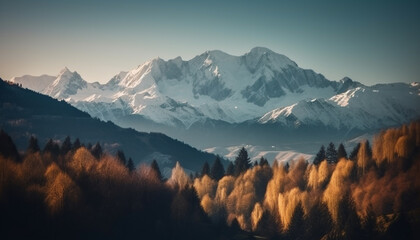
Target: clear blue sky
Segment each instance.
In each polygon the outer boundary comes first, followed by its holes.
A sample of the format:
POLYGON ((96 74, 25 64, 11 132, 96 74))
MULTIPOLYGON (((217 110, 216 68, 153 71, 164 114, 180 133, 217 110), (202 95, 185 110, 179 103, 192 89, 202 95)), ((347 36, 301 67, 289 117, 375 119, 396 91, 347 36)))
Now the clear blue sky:
POLYGON ((313 69, 332 80, 338 80, 345 76, 369 85, 381 82, 405 82, 420 81, 420 4, 415 1, 314 1, 310 0, 280 1, 248 0, 226 1, 128 1, 82 0, 42 1, 0 0, 0 77, 5 79, 26 74, 39 75, 44 73, 55 75, 65 66, 80 73, 85 80, 105 82, 122 70, 129 70, 157 56, 167 60, 180 56, 186 61, 207 50, 218 49, 233 55, 242 55, 255 46, 264 46, 289 57, 302 67, 313 69))

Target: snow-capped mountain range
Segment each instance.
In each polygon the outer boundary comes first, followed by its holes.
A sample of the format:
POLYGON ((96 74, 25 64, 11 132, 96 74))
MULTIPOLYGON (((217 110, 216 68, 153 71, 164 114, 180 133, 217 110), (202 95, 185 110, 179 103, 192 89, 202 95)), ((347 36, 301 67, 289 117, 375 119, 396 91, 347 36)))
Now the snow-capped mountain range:
POLYGON ((157 58, 147 62, 128 72, 120 72, 105 84, 87 82, 77 73, 65 68, 56 76, 30 76, 16 77, 10 80, 23 86, 58 99, 63 99, 94 117, 115 122, 119 124, 139 128, 138 121, 144 121, 166 127, 187 130, 198 125, 205 127, 208 122, 215 122, 230 125, 242 124, 279 126, 289 128, 318 126, 344 131, 357 130, 364 131, 398 125, 420 117, 420 87, 418 83, 407 84, 401 83, 366 86, 347 77, 339 81, 330 81, 321 74, 301 68, 294 62, 285 56, 274 52, 266 48, 258 47, 241 56, 233 56, 217 50, 205 52, 186 62, 179 57, 167 61, 157 58))

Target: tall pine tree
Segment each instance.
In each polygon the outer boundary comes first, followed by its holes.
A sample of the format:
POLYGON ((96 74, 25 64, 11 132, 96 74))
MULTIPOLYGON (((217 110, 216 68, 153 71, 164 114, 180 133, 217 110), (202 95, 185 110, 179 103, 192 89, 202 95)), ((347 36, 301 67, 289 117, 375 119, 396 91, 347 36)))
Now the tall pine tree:
POLYGON ((232 176, 234 173, 234 166, 232 162, 230 162, 226 170, 226 175, 228 176, 232 176))
POLYGON ((326 157, 325 148, 323 144, 320 149, 316 155, 315 160, 314 158, 313 164, 317 165, 321 163, 322 161, 326 159, 326 157))
POLYGON ((58 156, 60 152, 60 148, 58 144, 51 139, 49 139, 45 146, 43 150, 43 153, 50 153, 52 156, 56 157, 58 156))
POLYGON ((71 144, 70 136, 67 136, 63 142, 61 146, 61 154, 64 155, 68 153, 70 150, 71 152, 72 146, 72 142, 71 144))
POLYGON ((211 168, 210 173, 210 177, 218 181, 219 180, 224 176, 225 172, 224 168, 222 164, 219 156, 217 156, 211 168))
POLYGON ((243 146, 235 160, 234 165, 234 172, 235 176, 237 176, 246 171, 251 167, 250 159, 246 150, 243 146))
MULTIPOLYGON (((101 146, 98 141, 92 148, 91 151, 92 155, 97 159, 100 159, 103 153, 103 151, 101 146)), ((124 158, 125 160, 125 155, 124 158)), ((118 154, 117 155, 118 157, 118 154)))
POLYGON ((338 231, 343 239, 361 239, 361 235, 362 231, 359 217, 358 217, 354 201, 352 197, 348 192, 343 197, 338 206, 337 219, 337 223, 338 231))
POLYGON ((19 155, 16 147, 10 136, 7 133, 0 129, 0 154, 7 158, 9 157, 19 162, 21 161, 21 159, 19 155))
POLYGON ((259 166, 263 167, 264 166, 269 165, 268 160, 262 156, 260 159, 259 164, 259 166))
POLYGON ((129 171, 130 172, 134 171, 135 169, 134 163, 131 157, 129 157, 129 159, 127 163, 127 168, 129 171))
POLYGON ((120 150, 118 150, 116 156, 119 161, 124 165, 126 165, 126 158, 124 152, 120 150))
POLYGON ((210 168, 208 162, 207 164, 207 160, 203 165, 201 173, 201 177, 203 177, 205 175, 209 175, 210 171, 210 168))
POLYGON ((79 138, 76 138, 76 139, 73 144, 72 146, 72 150, 74 151, 80 148, 81 146, 81 144, 79 138))
POLYGON ((357 156, 361 145, 359 142, 353 149, 350 154, 349 159, 353 161, 356 161, 357 160, 357 156))
POLYGON ((304 212, 301 202, 299 202, 297 206, 295 208, 293 212, 287 232, 287 236, 291 239, 303 239, 305 233, 305 229, 304 212))
POLYGON ((337 152, 335 148, 335 146, 331 141, 327 148, 326 152, 326 156, 327 162, 331 164, 336 163, 337 163, 337 152))
POLYGON ((155 172, 158 179, 162 181, 163 180, 161 172, 157 162, 154 158, 151 164, 151 167, 155 172))
POLYGON ((342 157, 343 158, 347 159, 347 153, 345 149, 343 144, 341 142, 340 144, 337 151, 337 157, 339 161, 342 157))
POLYGON ((327 206, 323 201, 317 201, 310 209, 308 213, 305 218, 305 239, 321 239, 327 234, 331 231, 333 225, 333 221, 327 206))
POLYGON ((29 140, 29 144, 27 149, 27 153, 32 153, 39 152, 40 150, 38 143, 38 141, 36 137, 35 136, 31 136, 29 140))

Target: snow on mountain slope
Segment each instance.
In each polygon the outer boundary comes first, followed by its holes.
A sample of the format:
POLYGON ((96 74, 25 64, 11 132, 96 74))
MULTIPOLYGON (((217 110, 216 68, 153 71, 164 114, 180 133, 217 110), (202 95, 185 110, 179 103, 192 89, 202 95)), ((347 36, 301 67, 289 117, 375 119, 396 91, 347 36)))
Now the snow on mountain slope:
POLYGON ((234 124, 258 118, 258 124, 279 123, 287 126, 298 127, 302 125, 323 125, 338 129, 345 128, 367 129, 373 127, 384 127, 403 123, 419 116, 419 86, 406 84, 378 85, 367 87, 348 78, 337 81, 329 81, 324 76, 313 71, 299 68, 297 64, 285 56, 274 52, 266 48, 258 47, 241 56, 233 56, 218 50, 208 51, 185 62, 179 57, 166 61, 157 57, 127 72, 120 72, 105 84, 86 83, 77 72, 72 72, 65 68, 54 80, 48 76, 40 86, 31 83, 37 79, 26 76, 14 79, 35 90, 59 99, 64 99, 80 109, 103 120, 117 121, 124 116, 138 115, 159 124, 179 128, 187 129, 195 123, 203 122, 207 119, 218 120, 234 124))
POLYGON ((312 161, 314 156, 310 154, 302 153, 294 151, 288 151, 280 150, 274 146, 260 146, 247 145, 243 146, 217 147, 204 149, 204 151, 221 156, 227 160, 234 161, 240 150, 243 147, 247 150, 249 158, 250 158, 251 162, 259 161, 261 157, 266 158, 269 162, 271 166, 275 160, 284 164, 287 162, 298 160, 302 158, 308 161, 312 161))
POLYGON ((305 70, 298 67, 296 63, 285 56, 274 52, 266 48, 256 47, 243 56, 233 56, 217 50, 205 52, 188 61, 184 61, 180 57, 167 61, 157 58, 147 62, 128 72, 121 72, 111 79, 107 84, 87 83, 75 72, 70 72, 66 67, 55 80, 40 92, 59 99, 64 99, 69 102, 94 116, 106 120, 113 120, 123 114, 135 114, 140 115, 155 122, 170 126, 179 126, 187 128, 195 122, 207 119, 221 120, 231 123, 237 123, 258 117, 273 109, 290 104, 303 99, 333 96, 345 85, 341 82, 333 82, 311 70, 305 70), (122 112, 117 110, 119 105, 123 106, 122 112))
POLYGON ((339 124, 348 116, 342 114, 341 112, 330 103, 322 99, 314 99, 309 101, 305 100, 299 101, 299 102, 286 107, 276 109, 262 116, 258 121, 258 122, 262 124, 270 122, 271 123, 280 123, 284 125, 288 125, 297 127, 303 123, 308 124, 313 124, 332 125, 336 128, 340 128, 339 124))
POLYGON ((22 87, 30 89, 37 92, 43 92, 47 86, 48 87, 51 83, 53 83, 56 78, 55 76, 44 75, 38 76, 25 75, 21 77, 13 77, 10 81, 18 84, 22 84, 22 87))
POLYGON ((336 95, 326 100, 321 98, 321 99, 304 100, 286 107, 279 108, 269 112, 258 119, 258 123, 279 123, 283 125, 297 127, 301 125, 317 126, 315 125, 330 126, 336 129, 352 129, 356 128, 361 130, 376 129, 386 126, 394 126, 420 117, 420 87, 416 84, 411 84, 397 83, 395 84, 381 84, 370 87, 357 87, 336 95))
POLYGON ((44 93, 58 99, 64 99, 68 97, 77 93, 79 89, 87 88, 87 82, 81 78, 81 76, 76 72, 71 72, 68 68, 64 68, 59 74, 57 78, 55 79, 53 83, 46 87, 43 92, 44 93))

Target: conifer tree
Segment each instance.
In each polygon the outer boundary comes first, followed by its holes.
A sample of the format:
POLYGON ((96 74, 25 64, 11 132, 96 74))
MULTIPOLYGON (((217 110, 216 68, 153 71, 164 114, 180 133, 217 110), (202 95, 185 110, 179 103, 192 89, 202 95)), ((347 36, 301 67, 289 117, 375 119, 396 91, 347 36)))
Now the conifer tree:
POLYGON ((305 231, 304 227, 305 227, 304 217, 304 213, 303 208, 301 203, 300 201, 294 210, 292 216, 287 233, 288 237, 291 239, 302 239, 304 236, 305 231))
POLYGON ((151 164, 151 167, 155 172, 159 180, 163 180, 161 172, 157 162, 154 158, 151 164))
POLYGON ((309 213, 307 214, 305 223, 306 239, 323 239, 321 238, 331 231, 333 225, 333 221, 327 206, 324 202, 318 201, 314 206, 310 208, 309 213))
POLYGON ((78 149, 82 146, 80 142, 79 138, 76 138, 76 139, 73 144, 72 146, 72 150, 74 151, 78 149))
POLYGON ((353 161, 356 161, 357 160, 357 156, 361 145, 359 142, 353 149, 350 154, 349 159, 353 161))
POLYGON ((270 211, 266 210, 263 213, 261 218, 256 227, 255 232, 263 236, 268 238, 266 239, 279 239, 280 231, 282 229, 281 222, 276 219, 270 211))
POLYGON ((205 175, 209 175, 210 173, 210 168, 208 162, 207 164, 207 160, 203 165, 201 173, 201 177, 203 177, 205 175))
POLYGON ((234 163, 234 172, 235 176, 237 176, 246 171, 251 167, 250 159, 246 150, 244 147, 242 147, 237 156, 234 163))
POLYGON ((346 193, 343 197, 339 204, 338 208, 337 217, 337 224, 338 230, 342 233, 344 238, 349 239, 360 239, 361 229, 360 219, 359 218, 356 211, 355 204, 350 194, 346 193))
POLYGON ((327 162, 331 164, 336 163, 337 163, 337 152, 333 143, 331 141, 327 148, 325 155, 326 155, 327 162))
MULTIPOLYGON (((91 151, 92 155, 97 159, 100 159, 103 153, 103 151, 101 146, 98 141, 92 148, 91 151)), ((124 163, 125 161, 125 156, 123 156, 124 158, 124 163)), ((118 152, 117 155, 118 157, 118 152)), ((123 152, 122 154, 124 155, 123 152)), ((120 157, 119 159, 121 160, 120 157)))
POLYGON ((69 136, 67 136, 63 142, 61 146, 61 154, 64 155, 68 153, 72 148, 72 144, 69 136))
POLYGON ((321 163, 322 161, 326 159, 326 157, 325 148, 323 144, 320 149, 316 155, 315 160, 314 158, 313 164, 317 165, 321 163))
POLYGON ((15 160, 19 162, 21 160, 16 147, 10 136, 5 132, 2 130, 0 130, 0 154, 2 154, 5 158, 10 157, 15 160))
POLYGON ((264 165, 269 165, 268 160, 262 156, 260 159, 259 164, 261 167, 266 166, 264 165))
POLYGON ((337 159, 340 160, 342 158, 346 158, 346 160, 348 156, 343 144, 341 142, 340 144, 337 151, 337 159))
POLYGON ((60 152, 60 148, 59 148, 58 144, 51 139, 49 139, 45 146, 43 150, 43 153, 49 153, 53 155, 54 156, 58 156, 60 152))
POLYGON ((210 175, 210 177, 218 181, 219 180, 224 176, 225 172, 224 168, 222 164, 219 156, 217 156, 211 168, 210 175))
POLYGON ((368 140, 367 139, 365 143, 366 147, 365 145, 367 153, 367 154, 369 158, 372 158, 372 149, 368 140))
POLYGON ((32 153, 39 152, 40 150, 38 143, 38 141, 36 137, 35 136, 31 136, 29 140, 29 144, 27 149, 27 153, 32 153))
POLYGON ((126 158, 124 152, 120 150, 118 150, 116 156, 119 161, 124 165, 126 165, 126 158))
POLYGON ((127 167, 130 173, 131 172, 135 170, 135 168, 134 163, 131 157, 129 157, 129 159, 127 163, 127 167))
POLYGON ((226 170, 226 175, 228 176, 232 176, 234 173, 234 166, 232 162, 230 162, 226 170))

